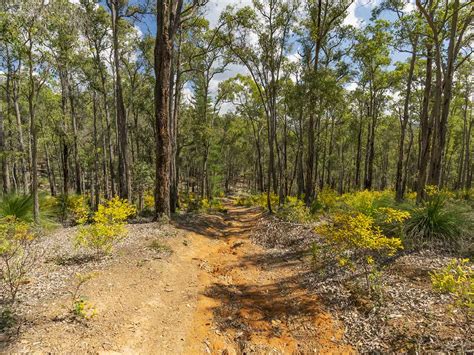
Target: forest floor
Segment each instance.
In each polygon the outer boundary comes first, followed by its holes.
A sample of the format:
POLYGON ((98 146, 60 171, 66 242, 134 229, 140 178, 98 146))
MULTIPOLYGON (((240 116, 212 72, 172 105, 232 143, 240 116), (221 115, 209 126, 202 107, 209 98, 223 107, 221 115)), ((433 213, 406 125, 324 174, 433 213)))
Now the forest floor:
POLYGON ((253 243, 249 236, 261 214, 257 209, 229 206, 228 213, 211 215, 187 215, 176 220, 171 224, 145 223, 128 225, 129 237, 114 249, 112 254, 104 258, 96 259, 78 254, 71 249, 75 228, 61 229, 42 241, 45 253, 21 295, 17 325, 1 338, 0 353, 94 353, 105 354, 128 353, 155 354, 213 354, 262 353, 266 354, 297 353, 353 353, 352 348, 343 341, 343 327, 326 310, 317 295, 308 292, 299 281, 299 262, 271 252, 263 246, 253 243), (97 315, 89 320, 79 320, 72 316, 72 299, 70 295, 76 282, 74 275, 78 273, 94 272, 94 277, 82 286, 79 293, 97 310, 97 315))

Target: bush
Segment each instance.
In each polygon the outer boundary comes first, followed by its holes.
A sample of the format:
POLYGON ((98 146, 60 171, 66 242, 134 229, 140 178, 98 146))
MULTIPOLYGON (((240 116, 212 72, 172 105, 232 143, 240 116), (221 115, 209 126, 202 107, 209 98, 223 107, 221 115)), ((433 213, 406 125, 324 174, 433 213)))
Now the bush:
MULTIPOLYGON (((267 208, 268 206, 267 199, 267 195, 266 193, 263 193, 259 194, 244 196, 240 196, 235 200, 235 204, 238 206, 253 207, 258 207, 267 208)), ((271 193, 270 198, 272 206, 277 206, 279 202, 279 198, 278 195, 271 193)))
POLYGON ((369 293, 373 288, 373 278, 378 275, 377 268, 377 261, 382 256, 390 256, 395 254, 398 250, 403 248, 400 238, 390 238, 384 235, 379 227, 375 225, 374 218, 360 213, 351 214, 345 213, 336 213, 328 222, 321 225, 316 228, 316 232, 323 236, 331 253, 341 267, 348 267, 353 270, 359 267, 363 268, 366 279, 366 283, 369 293))
POLYGON ((82 195, 74 195, 69 197, 68 204, 68 209, 74 220, 75 224, 83 224, 89 221, 90 216, 91 212, 88 202, 87 197, 82 195))
POLYGON ((315 213, 319 210, 323 210, 324 212, 328 212, 336 207, 340 197, 336 191, 327 187, 325 187, 318 193, 317 198, 314 202, 311 207, 311 213, 315 213))
POLYGON ((474 311, 474 269, 469 264, 469 259, 453 259, 446 267, 436 272, 431 273, 431 279, 434 289, 440 292, 450 293, 455 297, 457 306, 466 307, 469 313, 474 311))
POLYGON ((84 297, 79 295, 80 289, 96 275, 93 273, 89 273, 85 274, 77 273, 75 285, 73 291, 70 291, 72 302, 71 306, 71 310, 73 314, 76 318, 88 320, 96 316, 97 312, 94 306, 87 301, 84 297))
POLYGON ((76 247, 85 247, 96 251, 96 253, 109 253, 112 249, 114 244, 118 241, 126 237, 125 221, 136 213, 136 208, 125 200, 115 198, 103 204, 99 205, 97 212, 94 213, 92 224, 84 226, 80 228, 75 240, 76 247))
POLYGON ((287 197, 287 201, 284 205, 279 207, 276 214, 280 218, 286 221, 298 223, 306 223, 312 221, 312 216, 309 209, 304 202, 300 200, 295 197, 287 197))
POLYGON ((385 207, 393 207, 395 203, 394 198, 394 192, 390 190, 380 191, 374 191, 364 190, 356 192, 344 194, 341 198, 341 202, 343 203, 343 209, 350 209, 348 210, 359 212, 369 216, 374 216, 377 210, 377 209, 385 207))
POLYGON ((31 195, 26 195, 8 194, 3 196, 0 202, 0 217, 14 216, 16 220, 27 222, 33 222, 33 199, 31 195))
POLYGON ((150 210, 154 210, 155 206, 155 201, 153 193, 149 192, 145 194, 144 199, 144 208, 150 210))
POLYGON ((429 195, 427 199, 422 206, 414 209, 411 214, 411 218, 406 221, 404 229, 407 242, 411 245, 416 247, 433 246, 444 248, 458 248, 466 240, 472 240, 473 227, 472 212, 469 207, 465 206, 459 201, 455 203, 451 203, 448 196, 443 193, 434 193, 429 195))
POLYGON ((26 282, 26 277, 33 267, 37 257, 37 253, 33 247, 38 235, 34 232, 29 224, 20 220, 13 216, 8 216, 0 220, 0 259, 2 264, 1 273, 1 277, 2 285, 6 290, 9 296, 9 302, 14 303, 20 287, 26 282))
MULTIPOLYGON (((33 199, 31 195, 21 195, 12 193, 3 196, 0 201, 0 218, 11 216, 15 217, 17 220, 29 223, 33 222, 33 199)), ((57 202, 55 198, 44 194, 39 194, 40 214, 40 224, 44 227, 52 226, 54 222, 52 222, 56 215, 57 202)))

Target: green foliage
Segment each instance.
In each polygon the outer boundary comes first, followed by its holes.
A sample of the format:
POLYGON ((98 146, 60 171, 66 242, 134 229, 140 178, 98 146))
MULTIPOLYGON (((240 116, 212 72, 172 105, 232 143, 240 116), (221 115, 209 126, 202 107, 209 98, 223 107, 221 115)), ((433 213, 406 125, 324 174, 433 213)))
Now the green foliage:
POLYGON ((75 239, 75 243, 76 247, 85 247, 93 250, 97 253, 109 253, 112 249, 115 243, 126 237, 127 233, 125 226, 125 221, 136 213, 136 208, 125 200, 115 198, 100 205, 92 218, 94 223, 80 227, 75 239))
POLYGON ((202 199, 196 195, 191 193, 186 196, 181 196, 181 208, 186 209, 187 212, 195 212, 208 213, 212 212, 227 213, 227 209, 224 206, 220 198, 213 198, 210 200, 206 198, 202 199))
POLYGON ((455 297, 457 306, 466 307, 469 312, 474 312, 474 269, 468 259, 453 259, 446 267, 438 271, 431 273, 431 280, 434 289, 440 292, 450 293, 455 297))
POLYGON ((5 307, 1 309, 0 314, 0 332, 3 332, 8 329, 12 327, 16 322, 15 316, 11 307, 5 307))
MULTIPOLYGON (((251 207, 259 207, 266 208, 268 207, 267 200, 267 193, 260 193, 262 194, 248 195, 244 195, 240 196, 236 199, 234 203, 238 206, 251 207)), ((271 193, 270 195, 271 205, 273 206, 277 206, 279 201, 279 197, 275 194, 271 193)))
POLYGON ((31 195, 25 195, 7 194, 9 195, 4 195, 0 201, 0 217, 13 216, 17 219, 27 222, 33 222, 33 217, 32 213, 33 209, 33 200, 31 195))
MULTIPOLYGON (((33 222, 33 199, 31 195, 20 195, 12 193, 3 196, 0 200, 0 218, 9 216, 13 216, 17 219, 29 223, 33 222)), ((40 210, 40 224, 46 227, 52 225, 52 221, 55 216, 56 200, 52 197, 42 194, 39 196, 40 210)))
POLYGON ((302 200, 300 200, 295 197, 289 196, 284 205, 279 207, 277 210, 276 215, 282 219, 289 222, 301 223, 305 223, 309 222, 314 218, 311 214, 309 209, 302 200))
POLYGON ((442 192, 428 193, 428 197, 422 206, 414 209, 411 214, 411 218, 405 223, 404 230, 406 239, 409 244, 416 247, 431 246, 437 246, 445 248, 457 248, 466 240, 472 240, 474 228, 472 210, 468 207, 463 205, 460 201, 450 202, 447 194, 442 192))
POLYGON ((2 264, 0 277, 1 277, 2 286, 7 292, 9 296, 9 302, 14 303, 20 287, 27 282, 27 275, 33 267, 37 256, 35 251, 33 245, 37 238, 37 233, 32 229, 31 225, 12 216, 8 216, 0 220, 0 261, 2 264))

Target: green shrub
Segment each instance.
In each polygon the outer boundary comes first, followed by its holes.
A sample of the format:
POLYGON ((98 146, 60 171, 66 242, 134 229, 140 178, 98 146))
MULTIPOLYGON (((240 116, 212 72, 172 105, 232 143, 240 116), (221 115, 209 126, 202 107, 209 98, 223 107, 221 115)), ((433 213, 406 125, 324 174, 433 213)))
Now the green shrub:
POLYGON ((473 226, 473 217, 472 210, 458 201, 451 203, 444 194, 435 193, 428 198, 422 206, 414 209, 411 214, 411 218, 406 221, 404 228, 405 236, 408 244, 418 247, 429 246, 439 246, 445 248, 458 248, 464 239, 472 240, 473 226))
POLYGON ((295 197, 287 197, 286 203, 282 206, 278 207, 276 214, 278 217, 286 221, 298 223, 305 223, 309 222, 313 219, 309 209, 304 202, 300 200, 295 197))
POLYGON ((11 216, 15 217, 15 219, 26 222, 33 222, 33 199, 31 195, 26 195, 8 194, 4 195, 0 201, 0 217, 4 217, 11 216))
POLYGON ((168 245, 162 243, 158 240, 154 239, 149 245, 149 248, 156 252, 161 253, 165 253, 169 254, 173 253, 173 252, 172 248, 168 245))
MULTIPOLYGON (((12 193, 3 196, 0 200, 0 219, 9 216, 14 216, 17 220, 29 223, 33 222, 33 199, 31 195, 21 195, 12 193)), ((53 225, 53 221, 56 216, 56 206, 57 202, 56 199, 45 194, 39 194, 40 214, 40 224, 45 227, 53 225)))
MULTIPOLYGON (((252 207, 257 207, 268 208, 267 198, 267 194, 265 192, 260 194, 251 195, 245 196, 240 196, 236 199, 234 203, 239 206, 252 207)), ((279 202, 279 199, 278 195, 271 193, 270 196, 270 200, 273 207, 277 206, 279 202)))

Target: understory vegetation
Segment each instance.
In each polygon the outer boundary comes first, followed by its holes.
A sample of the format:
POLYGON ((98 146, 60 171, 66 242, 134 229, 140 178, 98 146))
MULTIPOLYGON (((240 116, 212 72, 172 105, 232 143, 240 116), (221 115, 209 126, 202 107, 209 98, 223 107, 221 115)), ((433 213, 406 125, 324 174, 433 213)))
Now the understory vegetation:
MULTIPOLYGON (((358 191, 341 195, 327 188, 320 192, 313 206, 307 207, 300 199, 288 198, 283 205, 278 206, 275 214, 281 220, 297 225, 309 225, 322 239, 312 244, 308 251, 311 255, 315 269, 323 269, 332 265, 348 270, 357 277, 361 277, 365 283, 365 290, 370 294, 375 292, 375 297, 379 297, 382 291, 380 287, 384 266, 393 261, 395 257, 421 250, 431 250, 454 257, 451 266, 432 275, 433 287, 438 290, 452 293, 463 300, 459 303, 473 312, 474 294, 471 289, 474 281, 473 272, 473 264, 468 260, 474 256, 474 211, 472 207, 471 192, 466 191, 460 196, 446 190, 440 190, 433 186, 427 186, 426 199, 422 204, 416 204, 413 194, 400 203, 395 200, 393 191, 358 191)), ((266 207, 267 194, 241 196, 235 200, 235 205, 266 207)), ((279 197, 272 195, 270 197, 277 201, 279 197)))

